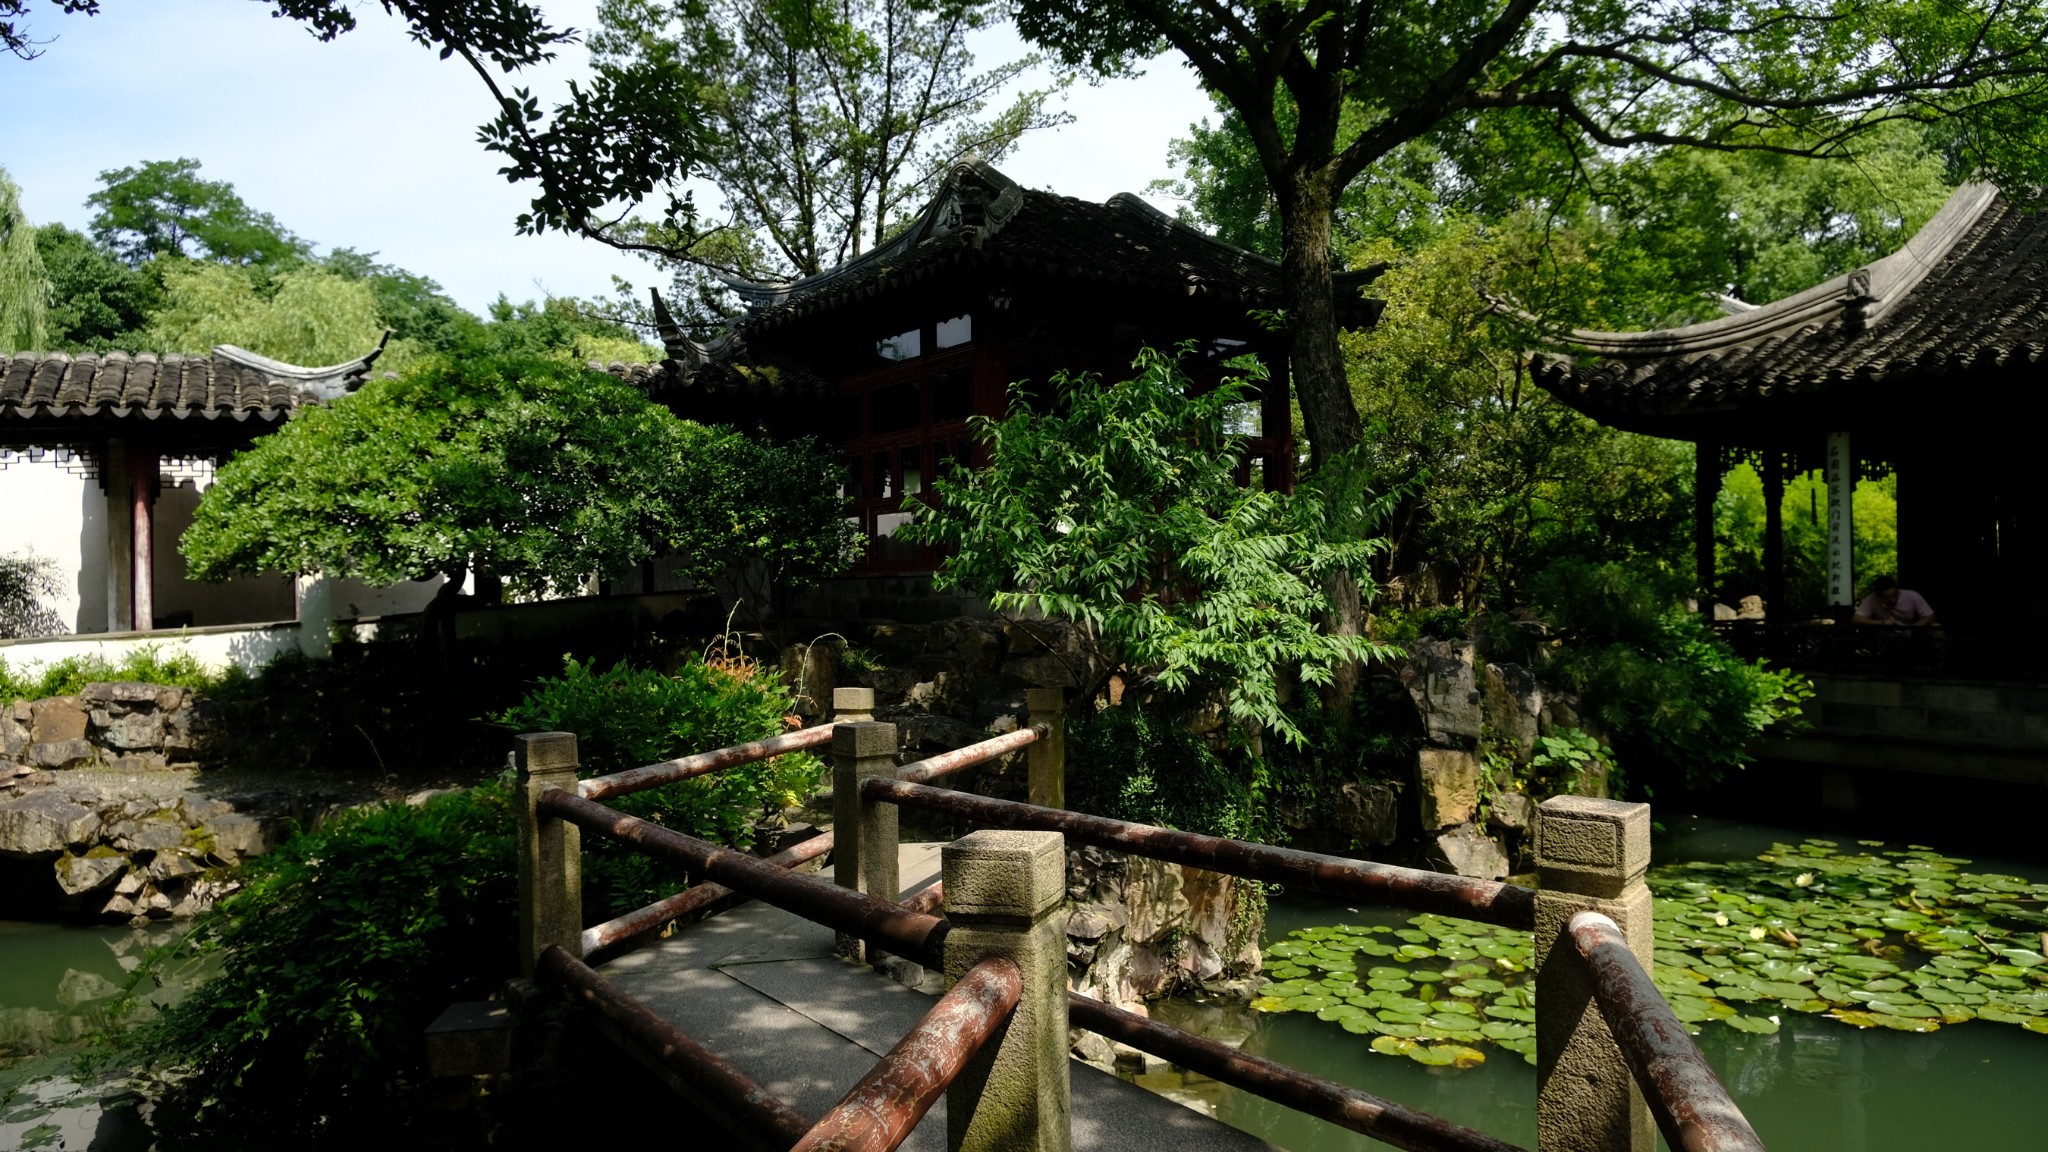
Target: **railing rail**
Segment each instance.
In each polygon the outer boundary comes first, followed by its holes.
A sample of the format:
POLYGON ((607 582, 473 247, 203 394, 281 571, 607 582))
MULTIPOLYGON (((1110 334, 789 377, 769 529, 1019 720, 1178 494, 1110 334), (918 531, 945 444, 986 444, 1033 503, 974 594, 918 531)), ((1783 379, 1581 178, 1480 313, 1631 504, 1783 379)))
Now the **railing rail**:
POLYGON ((1012 1015, 1023 991, 1023 976, 1017 965, 1006 958, 992 957, 977 964, 949 989, 922 1018, 795 1146, 790 1152, 893 1152, 959 1076, 967 1064, 1012 1015))
POLYGON ((776 1146, 885 1152, 898 1146, 940 1095, 949 1093, 948 1148, 968 1152, 1014 1144, 1017 1116, 981 1109, 993 1085, 1058 1082, 1024 1122, 1061 1130, 1044 1148, 1066 1147, 1065 1034, 1070 1023, 1409 1152, 1522 1152, 1493 1137, 1065 991, 1063 940, 1056 916, 1064 893, 1064 844, 1078 843, 1299 889, 1534 931, 1545 994, 1537 998, 1539 1152, 1651 1152, 1653 1120, 1678 1152, 1763 1152, 1761 1143, 1643 970, 1650 943, 1647 806, 1562 796, 1543 803, 1534 822, 1539 889, 1170 830, 1063 810, 1063 709, 1056 693, 1032 692, 1030 726, 897 769, 895 727, 865 720, 872 706, 862 692, 855 722, 813 729, 575 783, 573 739, 561 733, 519 737, 522 806, 522 937, 528 969, 565 985, 664 1063, 700 1065, 704 1082, 681 1079, 776 1146), (757 898, 866 944, 869 959, 887 953, 952 973, 954 989, 815 1126, 605 982, 574 954, 598 961, 634 946, 668 921, 737 897, 757 898), (827 743, 833 743, 835 830, 764 861, 607 808, 595 800, 827 743), (578 833, 603 835, 682 868, 698 886, 575 935, 578 833), (944 848, 946 879, 899 903, 897 808, 928 810, 1001 831, 979 831, 944 848), (955 792, 928 782, 1021 750, 1030 751, 1029 804, 955 792), (832 851, 837 884, 789 870, 832 851))
POLYGON ((1073 841, 1174 863, 1348 899, 1366 900, 1527 930, 1534 925, 1534 890, 1509 884, 1233 840, 986 797, 900 781, 872 778, 861 782, 862 798, 940 813, 990 827, 1060 832, 1073 841))
POLYGON ((1137 1049, 1162 1057, 1177 1065, 1408 1152, 1525 1152, 1516 1145, 1364 1092, 1228 1046, 1070 992, 1067 1010, 1074 1025, 1137 1049))
POLYGON ((1607 915, 1590 911, 1574 914, 1566 927, 1576 953, 1590 973, 1595 998, 1667 1142, 1677 1152, 1764 1152, 1764 1145, 1629 948, 1619 926, 1607 915))
POLYGON ((832 742, 832 726, 820 725, 764 739, 585 779, 577 782, 576 792, 585 799, 601 800, 651 789, 734 767, 820 746, 832 742))
POLYGON ((536 972, 567 988, 576 998, 590 1005, 631 1040, 633 1049, 659 1066, 668 1078, 751 1133, 760 1148, 786 1148, 804 1137, 813 1125, 789 1105, 773 1096, 735 1067, 620 990, 559 946, 552 946, 541 953, 536 972))

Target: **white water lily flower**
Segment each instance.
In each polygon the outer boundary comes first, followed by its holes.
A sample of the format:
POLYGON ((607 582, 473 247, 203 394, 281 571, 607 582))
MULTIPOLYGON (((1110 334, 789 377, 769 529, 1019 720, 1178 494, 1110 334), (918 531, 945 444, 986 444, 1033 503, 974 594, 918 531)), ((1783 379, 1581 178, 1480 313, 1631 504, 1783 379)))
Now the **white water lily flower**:
POLYGON ((1730 922, 1728 917, 1722 913, 1715 913, 1714 920, 1717 926, 1722 927, 1728 927, 1730 922))
POLYGON ((1749 937, 1753 940, 1763 940, 1766 934, 1765 929, 1761 927, 1752 927, 1749 931, 1749 937))
POLYGON ((1811 872, 1799 874, 1794 880, 1795 886, 1802 887, 1810 886, 1814 881, 1815 877, 1811 872))

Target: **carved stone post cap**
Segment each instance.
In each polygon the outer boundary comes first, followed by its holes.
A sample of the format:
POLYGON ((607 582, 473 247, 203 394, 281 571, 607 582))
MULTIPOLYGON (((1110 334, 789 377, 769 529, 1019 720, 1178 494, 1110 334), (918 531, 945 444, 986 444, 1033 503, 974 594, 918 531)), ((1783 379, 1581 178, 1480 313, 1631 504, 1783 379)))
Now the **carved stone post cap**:
POLYGON ((1650 866, 1650 805, 1576 796, 1558 796, 1539 805, 1535 826, 1534 851, 1541 887, 1606 898, 1618 897, 1629 884, 1639 880, 1650 866))
POLYGON ((833 689, 832 706, 835 713, 844 712, 872 713, 875 701, 875 694, 873 688, 857 687, 839 687, 833 689))
POLYGON ((896 725, 884 722, 862 721, 836 723, 833 732, 833 752, 835 756, 856 758, 893 757, 898 749, 896 725))
POLYGON ((577 735, 567 732, 539 732, 516 735, 514 739, 514 764, 521 778, 545 774, 574 773, 578 765, 577 735))
POLYGON ((942 848, 942 873, 948 917, 979 917, 1031 921, 1055 907, 1066 897, 1064 836, 1056 832, 981 830, 958 839, 942 848))

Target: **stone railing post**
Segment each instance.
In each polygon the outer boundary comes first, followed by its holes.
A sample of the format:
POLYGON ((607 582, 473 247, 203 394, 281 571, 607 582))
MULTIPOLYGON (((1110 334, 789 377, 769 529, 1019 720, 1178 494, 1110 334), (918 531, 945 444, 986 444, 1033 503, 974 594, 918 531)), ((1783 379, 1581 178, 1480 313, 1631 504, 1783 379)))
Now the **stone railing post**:
POLYGON ((947 1091, 947 1147, 950 1152, 1069 1152, 1071 1139, 1066 962, 1062 910, 1065 893, 1065 840, 1059 833, 985 830, 972 833, 942 848, 942 879, 950 930, 943 947, 948 981, 956 981, 978 962, 993 955, 1008 958, 1021 969, 1023 991, 1011 1020, 970 1062, 947 1091))
POLYGON ((1539 879, 1534 936, 1537 969, 1538 1115, 1537 1152, 1650 1152, 1657 1144, 1652 1118, 1624 1058, 1594 1000, 1588 972, 1565 933, 1568 920, 1579 911, 1596 910, 1616 921, 1645 972, 1652 971, 1652 897, 1643 879, 1650 861, 1650 807, 1645 804, 1561 795, 1544 802, 1536 813, 1534 844, 1539 879))
POLYGON ((1049 735, 1028 747, 1028 798, 1030 803, 1047 808, 1064 809, 1064 693, 1060 688, 1026 690, 1030 725, 1045 725, 1049 735))
POLYGON ((518 865, 521 973, 532 977, 538 956, 550 945, 558 945, 580 959, 582 931, 580 829, 539 809, 538 800, 547 788, 576 789, 578 762, 577 737, 571 732, 542 732, 515 736, 513 756, 517 777, 519 850, 518 865))
POLYGON ((874 700, 875 694, 873 688, 843 687, 832 690, 832 721, 838 723, 873 721, 874 700))
MULTIPOLYGON (((897 735, 895 725, 870 721, 835 723, 833 735, 834 882, 892 903, 900 899, 898 864, 898 809, 894 804, 868 802, 861 797, 860 784, 864 779, 877 776, 892 778, 896 775, 897 735)), ((866 948, 857 938, 840 934, 839 953, 857 959, 866 957, 866 948)))

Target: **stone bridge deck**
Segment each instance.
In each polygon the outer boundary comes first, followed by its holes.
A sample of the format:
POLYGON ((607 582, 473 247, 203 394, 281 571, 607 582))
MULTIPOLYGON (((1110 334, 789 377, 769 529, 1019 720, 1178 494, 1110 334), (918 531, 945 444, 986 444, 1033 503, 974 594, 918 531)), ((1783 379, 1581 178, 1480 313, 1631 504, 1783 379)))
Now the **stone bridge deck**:
MULTIPOLYGON (((599 970, 612 982, 808 1117, 820 1117, 929 1010, 933 997, 857 963, 835 957, 832 930, 755 901, 680 931, 670 938, 614 961, 599 970)), ((1073 1148, 1098 1152, 1158 1152, 1163 1149, 1215 1152, 1274 1152, 1273 1146, 1076 1060, 1072 1072, 1073 1148)), ((939 844, 905 844, 899 852, 901 883, 907 896, 938 879, 939 844)), ((945 1152, 945 1105, 941 1098, 901 1147, 916 1152, 945 1152)))

